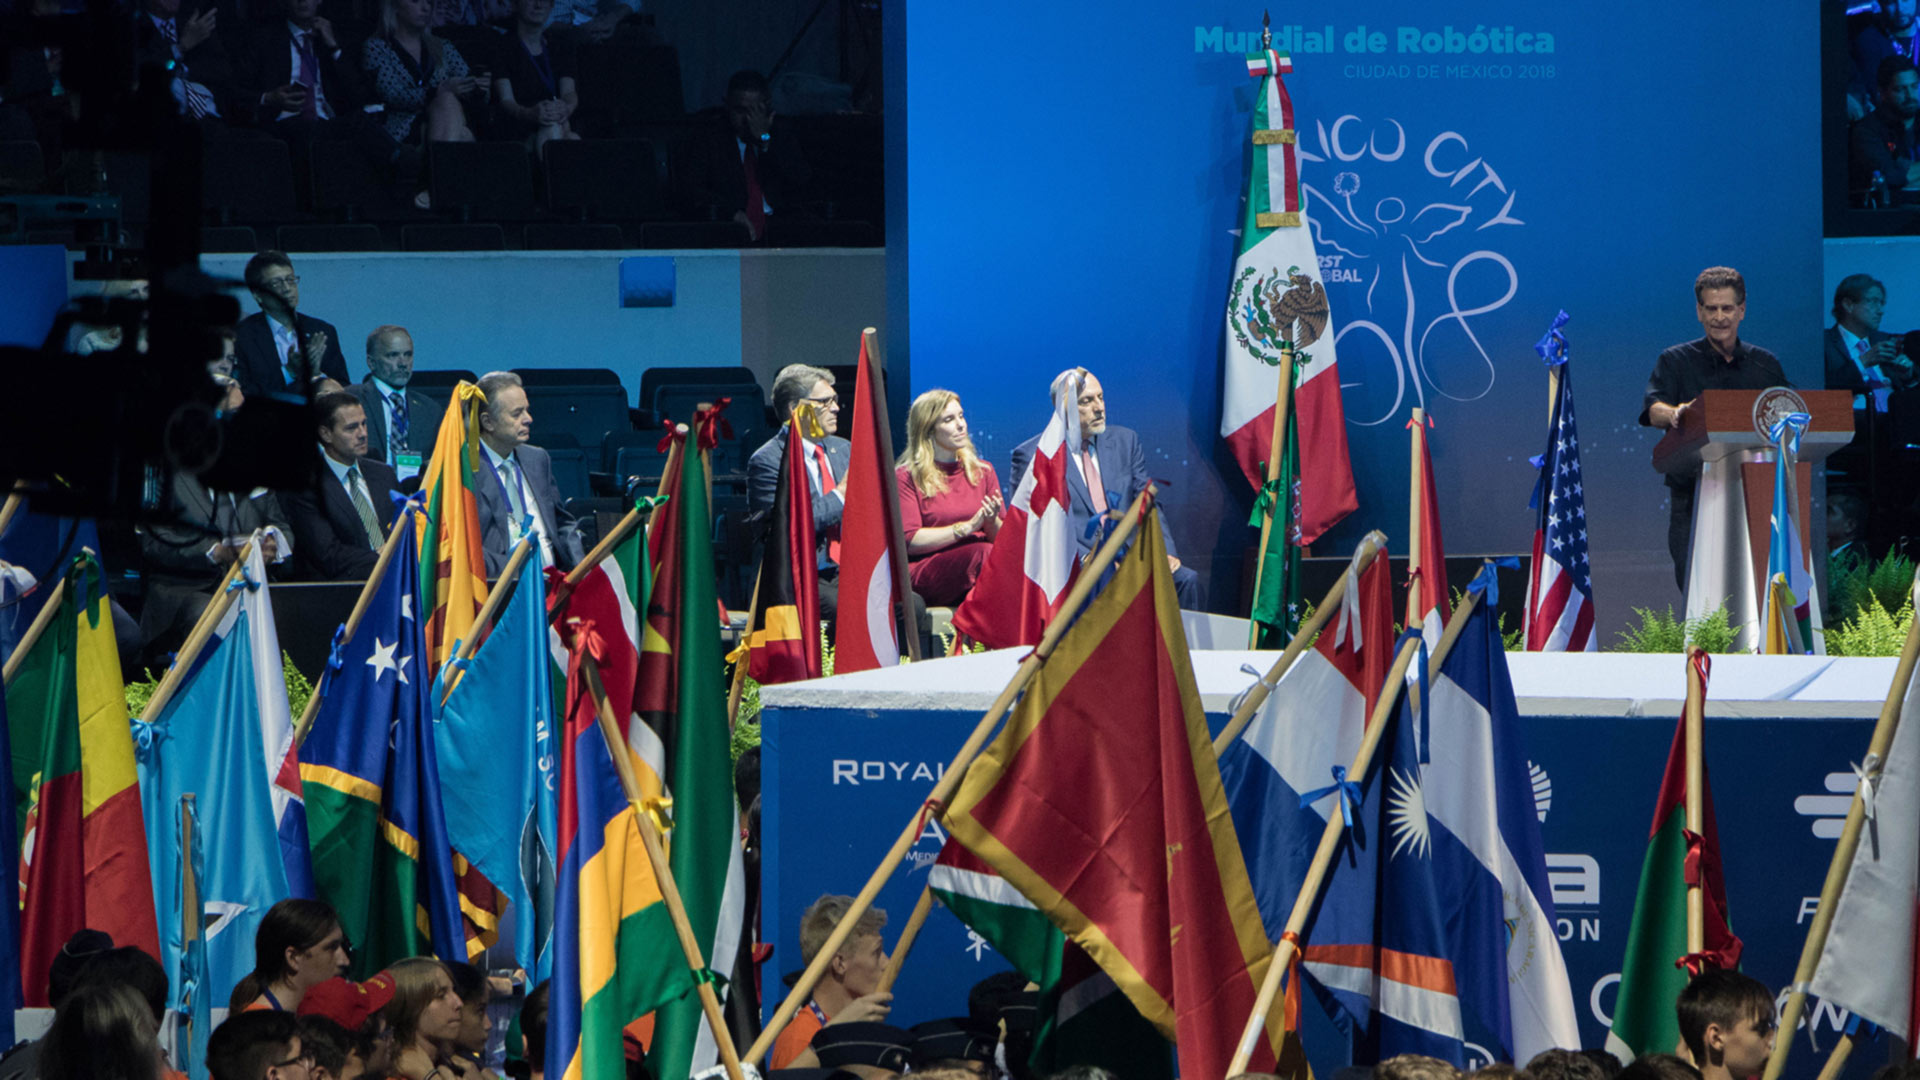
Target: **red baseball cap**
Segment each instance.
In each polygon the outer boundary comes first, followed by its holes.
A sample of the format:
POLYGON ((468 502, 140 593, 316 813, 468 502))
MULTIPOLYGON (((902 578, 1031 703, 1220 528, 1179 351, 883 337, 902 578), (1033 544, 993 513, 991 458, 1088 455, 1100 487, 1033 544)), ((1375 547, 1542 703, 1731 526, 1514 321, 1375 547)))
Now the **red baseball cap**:
POLYGON ((309 989, 302 999, 297 1011, 299 1015, 319 1015, 333 1020, 349 1031, 358 1031, 370 1016, 386 1006, 395 994, 396 984, 393 975, 383 972, 361 984, 340 977, 332 978, 309 989))

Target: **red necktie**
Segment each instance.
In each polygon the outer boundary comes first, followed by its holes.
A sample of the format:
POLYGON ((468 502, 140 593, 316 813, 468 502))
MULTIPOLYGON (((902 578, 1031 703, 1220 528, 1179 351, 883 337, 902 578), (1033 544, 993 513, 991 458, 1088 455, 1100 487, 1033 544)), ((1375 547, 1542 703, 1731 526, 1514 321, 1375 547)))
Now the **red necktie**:
MULTIPOLYGON (((812 448, 819 472, 822 497, 832 494, 836 488, 828 459, 821 447, 816 444, 812 448)), ((827 545, 828 557, 837 565, 840 560, 840 541, 838 537, 838 530, 836 526, 831 531, 827 545)))
POLYGON ((1091 504, 1096 514, 1105 514, 1109 508, 1099 471, 1096 452, 1091 448, 1084 450, 1082 456, 1084 477, 1088 486, 1091 504))
POLYGON ((742 157, 745 181, 746 199, 745 212, 755 241, 764 237, 766 222, 765 201, 757 174, 757 151, 752 145, 745 145, 742 157))

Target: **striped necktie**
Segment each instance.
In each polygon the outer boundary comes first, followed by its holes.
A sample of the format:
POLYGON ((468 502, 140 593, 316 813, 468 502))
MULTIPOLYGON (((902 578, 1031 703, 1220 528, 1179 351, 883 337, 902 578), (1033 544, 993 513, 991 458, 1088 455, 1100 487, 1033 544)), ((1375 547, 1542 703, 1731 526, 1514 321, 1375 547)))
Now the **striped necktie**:
POLYGON ((382 546, 381 530, 367 492, 363 478, 356 465, 349 467, 346 474, 347 484, 351 500, 366 533, 366 538, 370 547, 377 550, 382 546))

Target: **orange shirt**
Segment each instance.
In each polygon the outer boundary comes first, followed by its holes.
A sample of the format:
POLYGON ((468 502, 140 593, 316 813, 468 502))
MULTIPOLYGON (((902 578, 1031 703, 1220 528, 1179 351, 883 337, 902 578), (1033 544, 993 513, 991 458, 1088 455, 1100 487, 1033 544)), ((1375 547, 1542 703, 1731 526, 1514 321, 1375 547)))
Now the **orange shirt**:
POLYGON ((802 1007, 782 1031, 769 1055, 768 1062, 769 1069, 776 1070, 785 1068, 809 1048, 813 1036, 823 1028, 824 1022, 816 1007, 810 1001, 807 1006, 802 1007))

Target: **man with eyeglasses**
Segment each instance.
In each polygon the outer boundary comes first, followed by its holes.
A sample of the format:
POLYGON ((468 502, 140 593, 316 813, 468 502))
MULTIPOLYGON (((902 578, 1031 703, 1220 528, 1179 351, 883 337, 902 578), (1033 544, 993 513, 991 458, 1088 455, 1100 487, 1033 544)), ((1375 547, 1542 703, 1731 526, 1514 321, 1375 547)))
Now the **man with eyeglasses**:
POLYGON ((213 1080, 310 1080, 312 1059, 305 1049, 294 1013, 259 1010, 232 1015, 210 1034, 206 1052, 206 1065, 213 1080))
MULTIPOLYGON (((826 435, 821 438, 802 438, 809 478, 820 580, 818 592, 822 619, 830 623, 836 618, 839 532, 844 506, 844 483, 850 458, 850 442, 836 435, 840 406, 831 372, 804 364, 791 364, 782 369, 775 378, 772 393, 775 415, 785 420, 800 402, 812 402, 826 435)), ((787 435, 785 424, 752 454, 747 467, 749 507, 756 519, 763 519, 773 510, 787 435)))
POLYGON ((260 311, 241 319, 236 329, 236 365, 233 374, 247 397, 271 395, 304 399, 313 385, 324 379, 332 379, 343 387, 351 384, 335 327, 327 321, 299 312, 300 282, 286 253, 271 250, 260 252, 249 261, 242 276, 260 311))

